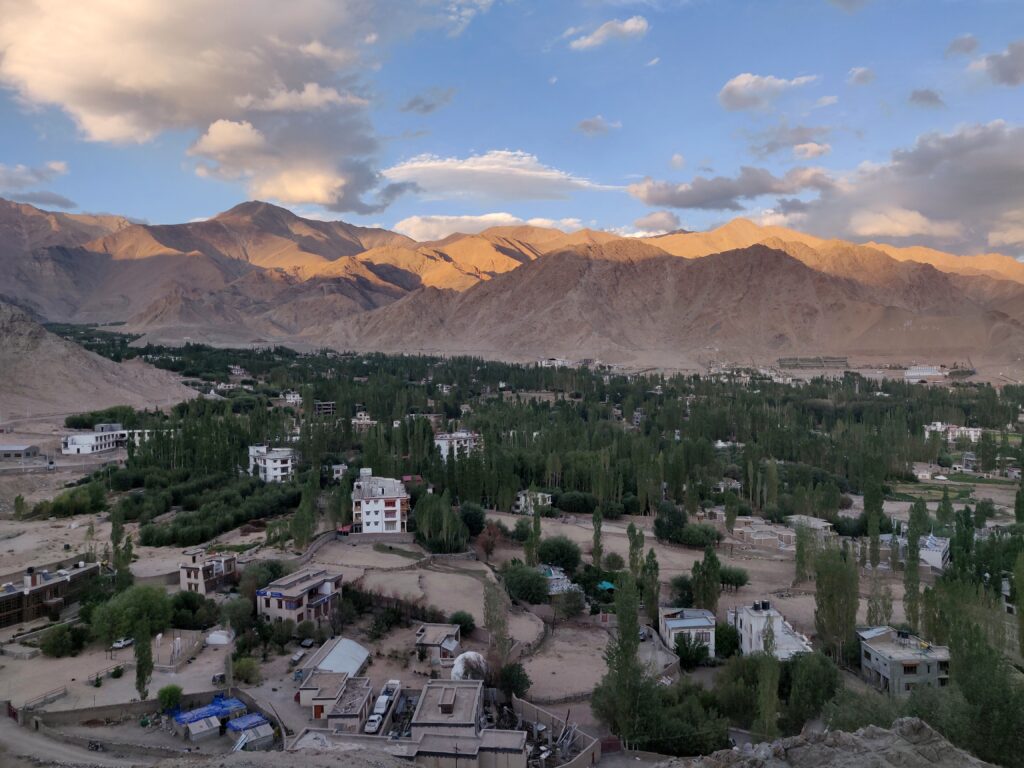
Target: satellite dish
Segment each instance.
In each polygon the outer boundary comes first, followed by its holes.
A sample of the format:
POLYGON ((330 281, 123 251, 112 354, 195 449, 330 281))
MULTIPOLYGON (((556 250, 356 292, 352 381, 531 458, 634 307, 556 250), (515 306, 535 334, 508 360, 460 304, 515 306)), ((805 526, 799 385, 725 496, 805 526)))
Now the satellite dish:
POLYGON ((480 653, 473 651, 468 651, 458 656, 455 660, 452 668, 451 677, 452 680, 484 680, 487 673, 487 664, 484 658, 480 653))

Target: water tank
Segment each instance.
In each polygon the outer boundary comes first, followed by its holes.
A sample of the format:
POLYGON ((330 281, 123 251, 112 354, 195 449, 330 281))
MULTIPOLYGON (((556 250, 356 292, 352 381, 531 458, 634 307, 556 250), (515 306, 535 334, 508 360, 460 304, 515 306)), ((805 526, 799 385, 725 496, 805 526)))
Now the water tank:
POLYGON ((473 651, 468 651, 459 655, 455 660, 452 668, 451 677, 452 680, 481 680, 485 679, 487 671, 487 664, 485 659, 480 653, 473 651))

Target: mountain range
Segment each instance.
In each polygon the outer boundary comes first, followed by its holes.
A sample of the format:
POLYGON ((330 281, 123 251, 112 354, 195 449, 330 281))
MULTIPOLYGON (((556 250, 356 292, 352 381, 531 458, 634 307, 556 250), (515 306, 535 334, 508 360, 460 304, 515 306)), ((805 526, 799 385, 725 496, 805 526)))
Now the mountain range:
POLYGON ((570 232, 530 226, 502 227, 422 243, 388 230, 306 219, 266 202, 246 202, 205 221, 166 225, 135 224, 122 217, 53 213, 0 199, 0 299, 17 305, 38 318, 62 322, 118 323, 155 341, 199 340, 223 344, 287 343, 344 349, 479 355, 517 360, 551 356, 670 367, 729 360, 767 362, 786 355, 837 355, 901 361, 1018 360, 1024 347, 1024 264, 1001 254, 961 256, 924 248, 831 240, 738 219, 714 230, 635 238, 589 230, 570 232))

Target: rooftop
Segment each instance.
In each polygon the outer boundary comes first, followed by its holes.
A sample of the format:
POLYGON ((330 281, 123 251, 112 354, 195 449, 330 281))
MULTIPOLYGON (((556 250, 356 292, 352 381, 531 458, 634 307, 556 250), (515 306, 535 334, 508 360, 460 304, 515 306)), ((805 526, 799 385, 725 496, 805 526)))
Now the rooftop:
POLYGON ((886 626, 857 629, 858 636, 864 644, 880 655, 896 661, 936 660, 941 661, 949 661, 950 655, 948 647, 931 644, 918 636, 886 626))
POLYGON ((460 626, 455 624, 423 623, 417 631, 417 637, 416 641, 417 645, 438 646, 450 637, 458 637, 460 632, 460 626))
POLYGON ((661 612, 665 619, 665 624, 668 629, 701 628, 714 627, 716 622, 714 614, 707 610, 701 609, 679 608, 662 608, 661 612))
POLYGON ((342 573, 323 568, 307 567, 272 582, 263 589, 258 591, 258 596, 283 597, 297 597, 318 586, 327 580, 333 581, 342 577, 342 573))
POLYGON ((23 452, 32 449, 38 450, 37 445, 19 444, 0 444, 0 452, 23 452))
POLYGON ((369 658, 369 651, 359 644, 349 638, 337 638, 333 641, 328 641, 313 655, 307 663, 305 668, 311 670, 319 670, 327 672, 345 672, 351 677, 357 676, 365 666, 369 658))
POLYGON ((423 689, 412 722, 412 727, 422 727, 435 725, 444 726, 476 726, 478 714, 482 706, 483 682, 478 680, 430 680, 423 689))
POLYGON ((351 498, 359 501, 380 498, 408 498, 408 494, 403 483, 399 479, 361 475, 354 485, 351 498))

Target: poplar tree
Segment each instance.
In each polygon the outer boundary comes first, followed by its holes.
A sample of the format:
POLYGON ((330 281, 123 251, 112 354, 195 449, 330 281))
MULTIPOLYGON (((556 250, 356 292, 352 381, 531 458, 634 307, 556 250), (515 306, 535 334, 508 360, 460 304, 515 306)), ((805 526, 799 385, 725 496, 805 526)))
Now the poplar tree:
POLYGON ((815 597, 815 625, 818 637, 833 659, 841 660, 845 644, 853 640, 856 626, 856 618, 859 600, 859 571, 853 562, 848 560, 837 548, 829 547, 819 552, 815 560, 815 579, 817 583, 815 597))
POLYGON ((602 528, 603 516, 601 510, 597 508, 592 515, 592 525, 593 529, 592 544, 592 560, 594 567, 600 571, 602 566, 603 558, 602 528))

